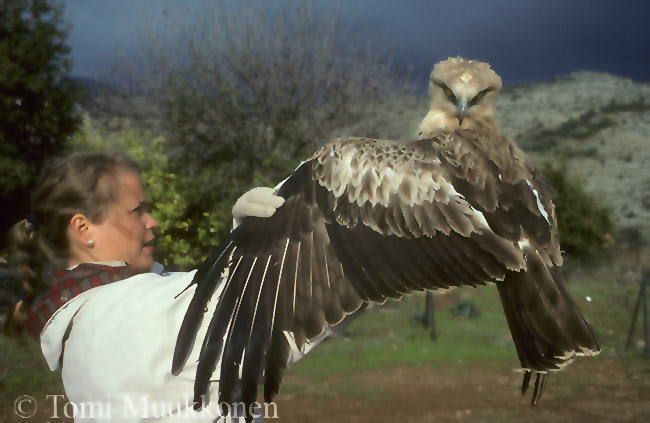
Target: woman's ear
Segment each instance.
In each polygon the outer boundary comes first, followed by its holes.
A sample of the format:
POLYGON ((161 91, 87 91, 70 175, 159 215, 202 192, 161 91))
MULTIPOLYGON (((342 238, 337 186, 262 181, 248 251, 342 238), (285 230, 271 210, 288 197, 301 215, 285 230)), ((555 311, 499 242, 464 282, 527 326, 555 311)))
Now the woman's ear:
POLYGON ((79 244, 88 246, 92 246, 93 244, 91 226, 89 221, 84 215, 80 214, 75 214, 71 219, 68 229, 68 233, 69 237, 72 242, 76 241, 79 244))
POLYGON ((95 244, 98 228, 91 223, 87 217, 82 214, 75 214, 70 220, 67 232, 70 248, 68 260, 68 266, 75 265, 81 263, 89 263, 98 261, 97 254, 97 249, 95 244))

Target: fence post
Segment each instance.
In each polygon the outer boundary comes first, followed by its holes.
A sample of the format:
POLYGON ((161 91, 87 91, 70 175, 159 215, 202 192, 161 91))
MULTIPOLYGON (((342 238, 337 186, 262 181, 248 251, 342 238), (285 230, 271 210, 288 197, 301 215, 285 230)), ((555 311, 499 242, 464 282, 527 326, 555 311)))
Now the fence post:
POLYGON ((643 331, 644 337, 644 356, 646 360, 650 359, 650 334, 649 332, 650 328, 648 323, 647 300, 647 286, 650 285, 650 280, 647 269, 643 269, 642 274, 639 293, 634 307, 633 316, 627 339, 625 348, 628 350, 631 344, 632 337, 633 335, 640 306, 642 306, 643 331))
POLYGON ((643 318, 644 340, 644 356, 647 361, 650 357, 650 347, 648 327, 647 302, 647 287, 650 282, 648 278, 648 273, 644 268, 642 275, 642 289, 641 287, 643 298, 643 318))
POLYGON ((431 339, 435 341, 437 338, 435 323, 434 310, 434 300, 433 295, 431 291, 427 291, 426 295, 425 312, 425 326, 429 328, 431 339))

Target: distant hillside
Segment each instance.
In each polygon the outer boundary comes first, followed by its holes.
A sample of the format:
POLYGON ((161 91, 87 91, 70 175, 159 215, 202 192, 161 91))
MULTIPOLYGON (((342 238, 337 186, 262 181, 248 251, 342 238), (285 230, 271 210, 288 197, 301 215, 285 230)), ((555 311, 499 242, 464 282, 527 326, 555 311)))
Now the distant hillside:
POLYGON ((572 174, 583 179, 587 189, 598 196, 613 209, 619 227, 632 227, 637 225, 647 233, 650 225, 650 84, 637 82, 610 74, 581 71, 559 77, 552 81, 519 86, 508 87, 501 93, 498 105, 498 116, 504 132, 538 161, 561 158, 569 160, 569 169, 572 174))
POLYGON ((96 98, 107 93, 114 93, 115 91, 111 86, 107 84, 90 78, 84 77, 74 77, 68 77, 77 87, 77 88, 81 90, 85 97, 91 100, 96 98))

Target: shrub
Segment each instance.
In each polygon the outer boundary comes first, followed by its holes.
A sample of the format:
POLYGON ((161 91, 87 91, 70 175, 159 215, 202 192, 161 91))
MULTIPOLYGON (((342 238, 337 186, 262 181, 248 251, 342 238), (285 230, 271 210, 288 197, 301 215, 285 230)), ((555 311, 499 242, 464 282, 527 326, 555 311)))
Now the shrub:
POLYGON ((611 236, 614 226, 611 210, 605 205, 599 202, 597 197, 585 191, 582 181, 578 178, 569 175, 567 163, 563 162, 552 164, 548 162, 541 166, 543 173, 556 191, 556 197, 554 201, 558 222, 561 249, 568 255, 579 259, 589 259, 597 257, 603 253, 607 238, 611 236))

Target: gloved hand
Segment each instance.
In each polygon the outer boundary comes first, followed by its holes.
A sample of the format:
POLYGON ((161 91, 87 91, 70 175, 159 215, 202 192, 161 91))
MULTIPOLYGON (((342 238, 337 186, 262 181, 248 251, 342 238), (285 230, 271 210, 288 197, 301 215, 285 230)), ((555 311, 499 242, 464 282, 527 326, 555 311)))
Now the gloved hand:
POLYGON ((239 225, 242 218, 247 216, 264 217, 269 217, 285 202, 284 198, 277 196, 274 188, 264 187, 256 187, 243 194, 236 202, 232 209, 232 213, 235 220, 235 225, 239 225))

